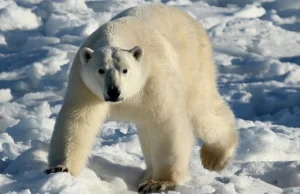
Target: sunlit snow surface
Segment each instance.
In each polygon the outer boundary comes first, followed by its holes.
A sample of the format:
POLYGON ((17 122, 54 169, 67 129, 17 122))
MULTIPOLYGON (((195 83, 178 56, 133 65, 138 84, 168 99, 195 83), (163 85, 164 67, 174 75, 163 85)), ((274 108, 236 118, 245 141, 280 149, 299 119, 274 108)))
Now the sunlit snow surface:
MULTIPOLYGON (((64 194, 71 193, 125 194, 136 193, 136 184, 140 179, 145 166, 134 124, 130 123, 108 122, 102 127, 102 134, 98 136, 87 168, 83 169, 80 176, 76 178, 67 173, 61 173, 46 175, 42 172, 47 166, 47 150, 57 114, 61 106, 66 87, 71 62, 79 46, 95 29, 125 8, 151 2, 142 0, 127 1, 123 0, 92 1, 74 0, 1 0, 0 5, 0 193, 60 193, 64 194)), ((215 52, 215 61, 219 68, 219 89, 236 114, 236 122, 240 137, 240 143, 235 158, 226 170, 221 173, 209 172, 202 167, 199 157, 200 141, 194 149, 190 165, 192 180, 184 185, 178 186, 177 191, 168 194, 190 194, 213 193, 228 194, 243 193, 248 194, 273 193, 300 194, 300 32, 300 0, 214 0, 190 1, 186 0, 170 1, 164 0, 163 2, 186 11, 202 23, 210 35, 215 52)))

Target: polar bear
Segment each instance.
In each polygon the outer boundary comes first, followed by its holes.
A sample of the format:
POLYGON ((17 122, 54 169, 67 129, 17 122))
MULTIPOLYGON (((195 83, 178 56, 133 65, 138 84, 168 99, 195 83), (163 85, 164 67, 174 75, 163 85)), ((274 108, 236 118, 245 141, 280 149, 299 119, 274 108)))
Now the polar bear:
POLYGON ((48 173, 64 171, 69 172, 74 176, 78 175, 81 168, 85 165, 100 125, 107 119, 131 121, 136 124, 143 154, 147 168, 145 178, 139 186, 138 193, 156 192, 174 189, 176 185, 188 180, 189 174, 189 160, 194 142, 194 134, 204 142, 200 152, 202 163, 205 168, 218 171, 224 168, 233 156, 238 140, 234 122, 234 115, 218 92, 216 81, 216 67, 213 62, 212 49, 206 32, 194 18, 176 8, 159 4, 150 4, 125 10, 91 34, 83 44, 76 55, 70 72, 68 86, 63 105, 58 115, 50 146, 48 173))

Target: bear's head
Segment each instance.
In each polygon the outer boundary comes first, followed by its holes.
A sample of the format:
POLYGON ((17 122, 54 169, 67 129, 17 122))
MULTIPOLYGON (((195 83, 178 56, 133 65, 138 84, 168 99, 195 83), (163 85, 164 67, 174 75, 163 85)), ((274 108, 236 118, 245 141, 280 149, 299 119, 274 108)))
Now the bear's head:
POLYGON ((89 89, 96 95, 101 99, 110 102, 118 102, 131 97, 138 93, 142 89, 143 85, 143 80, 145 80, 145 76, 143 72, 142 62, 144 52, 142 48, 136 45, 133 49, 127 50, 115 47, 103 47, 96 50, 95 51, 89 48, 85 47, 80 50, 81 69, 80 71, 82 80, 89 89))

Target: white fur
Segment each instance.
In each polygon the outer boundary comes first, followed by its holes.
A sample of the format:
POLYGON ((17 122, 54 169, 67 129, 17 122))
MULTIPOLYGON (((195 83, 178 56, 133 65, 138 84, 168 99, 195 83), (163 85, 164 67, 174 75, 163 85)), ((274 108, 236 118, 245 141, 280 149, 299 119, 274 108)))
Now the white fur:
POLYGON ((136 123, 147 168, 146 178, 158 181, 170 181, 176 184, 185 181, 188 177, 188 169, 189 159, 194 140, 193 130, 204 142, 201 151, 202 164, 207 168, 213 170, 220 170, 224 168, 234 153, 237 142, 237 135, 235 130, 233 114, 218 92, 216 82, 216 68, 213 62, 211 47, 207 35, 201 26, 194 19, 178 9, 162 5, 147 5, 126 10, 98 29, 84 42, 74 60, 70 75, 68 88, 63 107, 58 116, 50 147, 49 160, 50 167, 62 165, 68 168, 72 175, 76 176, 86 161, 95 136, 101 124, 108 118, 129 121, 136 123), (116 103, 107 102, 107 87, 112 84, 120 88, 120 96, 123 100, 116 103), (98 69, 105 69, 105 74, 99 74, 98 69), (129 69, 126 75, 121 71, 125 68, 129 69))

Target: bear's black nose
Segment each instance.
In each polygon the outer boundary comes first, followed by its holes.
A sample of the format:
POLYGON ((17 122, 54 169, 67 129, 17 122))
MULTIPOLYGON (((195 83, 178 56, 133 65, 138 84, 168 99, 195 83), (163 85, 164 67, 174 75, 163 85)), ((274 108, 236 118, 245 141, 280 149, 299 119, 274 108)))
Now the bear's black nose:
POLYGON ((109 96, 111 101, 114 101, 118 100, 118 99, 120 95, 120 91, 117 87, 113 86, 114 87, 110 87, 107 92, 108 96, 109 96))

